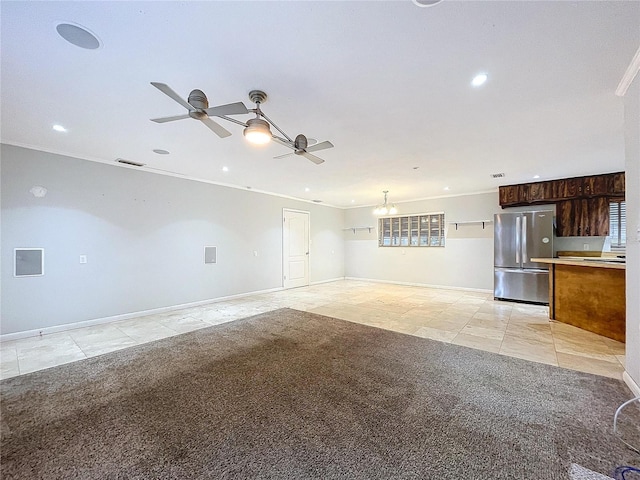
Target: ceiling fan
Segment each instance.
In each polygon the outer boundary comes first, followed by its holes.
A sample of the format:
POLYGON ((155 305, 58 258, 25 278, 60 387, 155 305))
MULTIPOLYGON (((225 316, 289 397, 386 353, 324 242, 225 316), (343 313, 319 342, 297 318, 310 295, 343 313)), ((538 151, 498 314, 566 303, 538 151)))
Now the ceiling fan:
POLYGON ((324 160, 310 153, 316 151, 334 147, 332 143, 328 141, 326 141, 310 145, 306 136, 300 133, 294 140, 293 142, 287 141, 283 141, 279 138, 273 137, 274 141, 293 149, 293 152, 273 157, 277 159, 283 158, 292 155, 301 155, 315 163, 320 164, 324 162, 324 160))
POLYGON ((151 84, 188 110, 187 114, 150 119, 157 123, 164 123, 188 118, 190 117, 201 121, 210 129, 220 137, 222 138, 230 136, 230 132, 210 118, 212 116, 220 117, 228 115, 244 114, 249 113, 246 107, 242 102, 238 102, 214 107, 210 107, 206 95, 201 90, 195 89, 190 92, 187 102, 167 85, 163 83, 151 82, 151 84))
POLYGON ((273 141, 292 149, 292 153, 281 155, 273 158, 279 159, 293 154, 303 156, 316 164, 322 164, 324 160, 310 153, 335 146, 330 142, 326 141, 311 145, 306 136, 299 134, 294 140, 290 137, 262 112, 260 105, 266 101, 267 97, 265 92, 258 90, 252 90, 249 94, 250 100, 257 105, 255 109, 247 109, 243 102, 238 102, 209 108, 206 95, 200 90, 193 90, 186 101, 167 85, 163 83, 151 82, 151 84, 188 110, 188 114, 152 119, 155 123, 163 123, 191 117, 201 121, 221 138, 231 136, 230 132, 209 117, 214 116, 244 126, 243 134, 247 140, 255 144, 263 144, 273 141), (229 117, 229 115, 245 114, 250 112, 255 113, 256 117, 245 122, 229 117), (283 137, 278 136, 271 133, 270 126, 274 127, 283 137))

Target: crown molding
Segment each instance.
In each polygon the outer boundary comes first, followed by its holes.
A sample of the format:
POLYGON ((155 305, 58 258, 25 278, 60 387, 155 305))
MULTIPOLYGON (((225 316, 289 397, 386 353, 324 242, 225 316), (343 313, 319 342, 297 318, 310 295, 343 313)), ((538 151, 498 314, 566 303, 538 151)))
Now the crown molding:
POLYGON ((621 80, 618 86, 615 91, 615 96, 623 97, 626 93, 629 87, 640 70, 640 47, 639 47, 630 63, 621 80))

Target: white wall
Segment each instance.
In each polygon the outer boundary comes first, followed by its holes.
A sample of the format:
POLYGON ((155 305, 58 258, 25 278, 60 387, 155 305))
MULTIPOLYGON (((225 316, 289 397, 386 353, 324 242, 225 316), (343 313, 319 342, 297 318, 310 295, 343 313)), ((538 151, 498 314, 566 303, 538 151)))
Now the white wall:
POLYGON ((640 166, 640 78, 638 74, 624 97, 625 109, 625 151, 627 227, 627 239, 626 254, 627 258, 626 281, 626 372, 635 381, 636 385, 640 385, 640 230, 640 166))
MULTIPOLYGON (((427 200, 398 204, 401 215, 445 211, 448 228, 445 248, 377 248, 377 220, 370 207, 342 210, 253 192, 175 178, 16 147, 3 145, 1 159, 2 179, 1 258, 2 334, 42 328, 282 287, 282 207, 311 211, 311 283, 346 277, 492 291, 493 285, 493 225, 460 225, 457 230, 448 222, 492 219, 500 211, 497 192, 427 200), (13 278, 13 251, 14 247, 43 247, 46 251, 46 275, 42 277, 13 278), (218 265, 203 265, 203 245, 218 246, 218 265), (44 185, 49 191, 45 198, 35 199, 28 191, 34 185, 44 185), (371 232, 342 230, 362 226, 374 226, 371 232), (89 257, 86 265, 79 264, 79 254, 89 257)), ((629 345, 640 345, 640 266, 639 244, 633 241, 640 217, 640 154, 638 150, 638 79, 627 95, 627 200, 629 231, 627 282, 627 334, 629 345)), ((628 348, 627 371, 640 384, 640 348, 628 348)), ((574 249, 570 243, 561 249, 574 249)), ((581 244, 586 238, 574 239, 581 244)))
POLYGON ((377 219, 371 207, 346 210, 344 228, 363 226, 374 226, 370 234, 367 230, 358 230, 355 234, 349 230, 345 230, 345 276, 350 277, 406 283, 474 289, 493 290, 493 223, 486 224, 484 230, 480 224, 459 225, 457 230, 448 222, 459 221, 493 220, 493 214, 501 212, 497 192, 433 199, 397 204, 399 214, 418 214, 444 211, 447 224, 446 244, 444 248, 429 247, 379 248, 377 238, 377 219))
POLYGON ((344 211, 335 208, 291 200, 275 196, 149 173, 11 146, 3 145, 1 150, 2 192, 2 248, 1 252, 2 334, 31 330, 275 288, 282 287, 282 208, 310 211, 311 241, 311 283, 344 276, 343 225, 344 211), (41 277, 13 278, 13 249, 17 247, 41 247, 45 249, 45 275, 41 277), (202 248, 206 245, 218 246, 218 264, 204 265, 202 248), (35 185, 45 186, 49 193, 43 198, 35 198, 28 191, 35 185), (79 264, 79 255, 87 255, 88 264, 79 264))

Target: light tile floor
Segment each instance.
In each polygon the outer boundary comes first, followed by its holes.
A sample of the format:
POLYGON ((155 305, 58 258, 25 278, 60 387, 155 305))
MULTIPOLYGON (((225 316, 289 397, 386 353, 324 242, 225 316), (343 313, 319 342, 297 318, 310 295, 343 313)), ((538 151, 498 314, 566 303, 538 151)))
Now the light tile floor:
POLYGON ((323 284, 211 303, 207 305, 35 337, 2 342, 0 346, 0 378, 7 378, 75 361, 284 307, 308 311, 381 328, 543 363, 620 379, 622 375, 625 350, 624 344, 562 323, 548 320, 548 307, 497 301, 489 294, 348 280, 342 280, 323 284))

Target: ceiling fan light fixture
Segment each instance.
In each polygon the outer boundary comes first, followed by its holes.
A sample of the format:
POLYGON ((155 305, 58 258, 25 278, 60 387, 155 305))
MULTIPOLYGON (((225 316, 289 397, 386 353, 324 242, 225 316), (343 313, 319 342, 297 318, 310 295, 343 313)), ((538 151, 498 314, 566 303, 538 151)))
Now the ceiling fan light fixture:
POLYGON ((272 136, 268 122, 258 118, 247 120, 247 125, 242 133, 248 141, 254 144, 263 145, 267 143, 271 140, 272 136))

